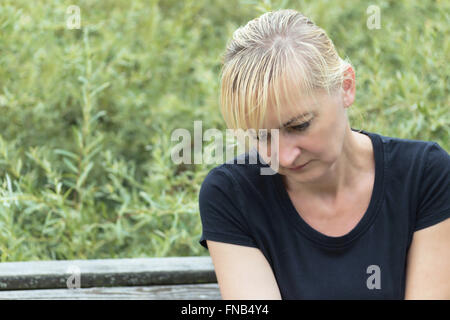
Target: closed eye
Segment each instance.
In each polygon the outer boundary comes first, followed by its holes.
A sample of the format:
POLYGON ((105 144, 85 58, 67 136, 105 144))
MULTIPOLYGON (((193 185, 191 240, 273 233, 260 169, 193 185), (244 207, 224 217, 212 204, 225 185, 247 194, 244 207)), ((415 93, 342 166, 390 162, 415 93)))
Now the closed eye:
POLYGON ((306 130, 309 127, 310 123, 311 122, 306 122, 300 125, 294 126, 292 126, 288 128, 289 130, 302 131, 306 130))

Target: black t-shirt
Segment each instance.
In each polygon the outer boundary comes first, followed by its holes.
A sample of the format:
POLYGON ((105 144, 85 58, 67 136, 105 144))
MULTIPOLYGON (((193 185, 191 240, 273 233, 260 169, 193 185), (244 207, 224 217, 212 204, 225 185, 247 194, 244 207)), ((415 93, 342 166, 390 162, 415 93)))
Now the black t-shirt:
POLYGON ((273 271, 283 299, 404 299, 407 254, 415 231, 434 225, 450 217, 450 156, 438 143, 389 137, 361 130, 372 139, 375 161, 375 179, 369 207, 359 222, 348 234, 337 237, 327 236, 314 229, 301 218, 291 201, 279 174, 271 175, 260 175, 260 168, 268 165, 263 163, 251 164, 248 153, 244 155, 245 164, 237 164, 236 158, 211 170, 202 184, 199 196, 199 207, 203 230, 199 243, 207 249, 206 239, 251 247, 259 248, 268 261, 273 271))

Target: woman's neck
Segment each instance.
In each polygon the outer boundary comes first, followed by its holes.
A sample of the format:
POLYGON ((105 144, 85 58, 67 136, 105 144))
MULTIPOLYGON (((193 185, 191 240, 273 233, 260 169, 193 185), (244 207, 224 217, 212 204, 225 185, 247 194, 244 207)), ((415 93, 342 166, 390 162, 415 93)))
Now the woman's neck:
POLYGON ((350 189, 355 185, 355 181, 360 175, 372 170, 374 165, 372 144, 370 138, 365 134, 354 132, 349 128, 345 136, 341 155, 329 168, 326 173, 317 180, 305 183, 300 183, 290 180, 288 176, 283 176, 283 180, 289 193, 293 195, 301 193, 303 196, 307 195, 327 199, 336 199, 343 192, 350 189))

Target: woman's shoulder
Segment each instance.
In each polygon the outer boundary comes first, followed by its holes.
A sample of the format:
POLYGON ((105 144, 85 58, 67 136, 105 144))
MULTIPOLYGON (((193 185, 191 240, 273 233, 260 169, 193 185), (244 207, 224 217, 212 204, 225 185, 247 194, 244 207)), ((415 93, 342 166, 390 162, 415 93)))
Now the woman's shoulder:
POLYGON ((239 155, 235 157, 231 160, 229 160, 211 169, 208 174, 207 177, 211 176, 216 177, 220 175, 224 176, 228 176, 232 177, 236 179, 249 178, 259 176, 262 168, 268 167, 268 165, 262 163, 257 155, 248 152, 239 155))
POLYGON ((419 185, 423 187, 432 185, 436 179, 445 177, 445 179, 450 180, 450 155, 440 144, 434 141, 429 141, 378 135, 382 142, 384 158, 383 165, 388 174, 391 178, 396 177, 404 181, 405 185, 419 185))
POLYGON ((265 185, 270 185, 269 179, 273 176, 261 174, 261 169, 269 167, 258 159, 255 159, 250 153, 245 153, 235 157, 231 160, 210 169, 203 182, 202 187, 203 188, 214 186, 233 193, 239 192, 243 189, 259 189, 265 185))
POLYGON ((414 139, 389 136, 376 133, 371 133, 379 138, 382 144, 383 150, 387 154, 387 159, 398 163, 404 161, 408 162, 413 161, 420 161, 418 162, 426 161, 430 153, 432 157, 436 152, 436 156, 448 154, 446 150, 435 141, 430 141, 414 139))
POLYGON ((379 137, 383 144, 391 148, 408 149, 425 149, 429 147, 434 144, 438 143, 434 141, 429 141, 416 139, 396 137, 392 136, 385 135, 378 133, 370 133, 376 135, 379 137))

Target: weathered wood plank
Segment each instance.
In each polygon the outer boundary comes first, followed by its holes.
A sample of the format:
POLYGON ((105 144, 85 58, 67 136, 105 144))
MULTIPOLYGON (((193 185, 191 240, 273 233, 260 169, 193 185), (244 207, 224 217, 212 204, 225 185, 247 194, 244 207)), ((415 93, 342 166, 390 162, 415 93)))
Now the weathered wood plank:
POLYGON ((74 270, 79 270, 80 288, 100 287, 137 286, 184 284, 211 283, 217 282, 211 258, 207 257, 177 257, 155 258, 111 259, 79 260, 14 262, 0 263, 0 290, 45 289, 67 288, 67 280, 75 275, 74 270))
POLYGON ((35 290, 22 290, 0 291, 0 300, 221 300, 220 290, 217 283, 211 283, 209 284, 183 285, 149 286, 147 287, 142 286, 132 287, 101 287, 73 289, 57 289, 35 290))

